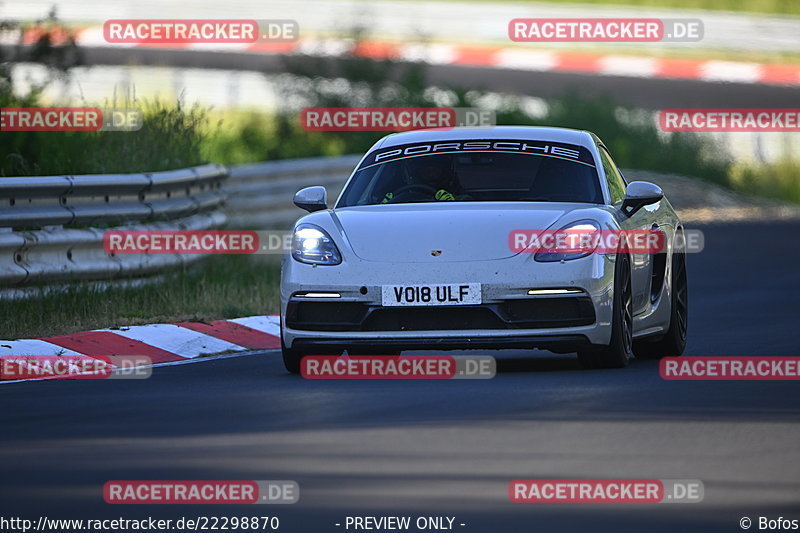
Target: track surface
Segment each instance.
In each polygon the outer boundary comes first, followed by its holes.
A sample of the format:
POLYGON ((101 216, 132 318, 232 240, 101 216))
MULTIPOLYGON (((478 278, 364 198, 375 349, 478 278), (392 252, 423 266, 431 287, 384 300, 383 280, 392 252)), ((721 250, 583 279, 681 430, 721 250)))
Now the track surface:
MULTIPOLYGON (((691 80, 606 76, 561 72, 539 72, 453 65, 427 65, 426 72, 428 83, 545 98, 563 97, 565 93, 589 96, 608 96, 629 106, 652 110, 679 107, 795 107, 800 97, 800 88, 796 86, 776 86, 752 83, 732 83, 691 80)), ((188 68, 212 68, 228 70, 249 70, 273 74, 286 73, 286 57, 281 55, 183 51, 155 49, 114 49, 90 48, 83 51, 86 62, 91 65, 116 65, 125 64, 161 66, 166 65, 188 68)))
MULTIPOLYGON (((0 387, 0 516, 67 518, 217 516, 278 514, 282 531, 345 531, 336 525, 348 514, 455 515, 458 532, 568 532, 739 531, 740 517, 800 518, 800 396, 797 382, 662 382, 655 362, 635 362, 623 371, 583 371, 571 356, 499 352, 499 375, 491 381, 409 382, 316 382, 285 374, 279 356, 273 353, 159 369, 146 381, 81 381, 11 384, 0 387), (301 500, 293 506, 109 506, 102 501, 101 486, 111 479, 294 479, 301 485, 301 500), (705 484, 705 501, 690 505, 530 505, 509 503, 505 492, 509 480, 528 477, 701 479, 705 484)), ((691 321, 687 355, 800 355, 796 278, 800 252, 796 245, 800 222, 706 227, 706 250, 690 257, 691 321)))

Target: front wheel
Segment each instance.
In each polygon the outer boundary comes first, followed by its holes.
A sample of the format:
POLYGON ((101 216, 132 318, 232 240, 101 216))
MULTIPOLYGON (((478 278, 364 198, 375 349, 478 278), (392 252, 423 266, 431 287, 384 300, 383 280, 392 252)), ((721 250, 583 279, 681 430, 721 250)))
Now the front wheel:
POLYGON ((633 319, 632 287, 630 258, 623 254, 617 256, 614 280, 612 331, 610 344, 599 349, 579 351, 578 356, 580 363, 587 368, 621 368, 627 366, 632 355, 633 319))
POLYGON ((299 350, 287 348, 284 341, 284 337, 282 317, 281 318, 279 332, 280 335, 282 356, 284 365, 287 371, 292 374, 299 374, 301 371, 301 366, 302 358, 308 354, 299 350))
POLYGON ((281 348, 284 366, 289 373, 294 374, 299 374, 301 371, 301 363, 302 359, 306 354, 298 350, 287 348, 285 345, 282 332, 281 333, 281 348))
POLYGON ((643 340, 634 344, 635 357, 642 359, 659 359, 669 356, 682 356, 686 344, 688 327, 688 283, 686 265, 686 256, 685 251, 673 252, 671 275, 672 280, 670 325, 665 335, 656 341, 643 340))

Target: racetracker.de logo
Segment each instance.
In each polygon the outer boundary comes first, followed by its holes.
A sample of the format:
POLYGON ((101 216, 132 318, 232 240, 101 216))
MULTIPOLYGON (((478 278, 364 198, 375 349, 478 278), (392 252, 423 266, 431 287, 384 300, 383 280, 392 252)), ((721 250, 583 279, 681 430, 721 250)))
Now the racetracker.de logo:
POLYGON ((746 357, 670 357, 661 359, 659 368, 662 379, 669 380, 685 380, 694 381, 717 380, 764 380, 768 381, 787 380, 800 380, 800 357, 746 357))
POLYGON ((391 107, 354 108, 344 107, 314 107, 303 109, 300 114, 301 127, 308 131, 404 131, 424 129, 440 129, 445 130, 457 127, 491 127, 496 125, 496 117, 493 111, 474 108, 431 108, 391 107))
POLYGON ((511 40, 517 42, 629 42, 641 43, 652 42, 699 42, 704 36, 704 27, 701 19, 611 18, 560 18, 554 19, 520 18, 511 20, 508 25, 508 35, 511 40))
MULTIPOLYGON (((246 230, 109 230, 104 233, 103 242, 105 251, 109 254, 254 254, 263 247, 259 243, 259 236, 257 232, 246 230)), ((286 242, 285 237, 280 243, 286 242)))
POLYGON ((294 232, 281 230, 119 230, 112 229, 105 232, 103 239, 104 250, 109 254, 192 254, 285 254, 291 252, 294 232))
POLYGON ((496 360, 491 356, 468 356, 455 358, 451 356, 305 356, 301 362, 301 375, 308 379, 490 379, 496 375, 496 360))
POLYGON ((299 486, 295 481, 287 480, 268 481, 264 480, 145 480, 115 480, 106 482, 103 488, 103 497, 106 503, 113 504, 293 504, 299 500, 299 486))
POLYGON ((662 231, 654 230, 619 230, 599 229, 589 226, 585 228, 575 228, 556 230, 513 230, 508 237, 510 250, 515 253, 618 253, 623 252, 648 254, 666 252, 666 236, 662 231))
POLYGON ((59 379, 146 379, 152 375, 152 361, 149 357, 136 355, 130 356, 119 355, 99 356, 73 355, 5 355, 0 357, 0 380, 59 379))
POLYGON ((112 19, 104 23, 103 32, 106 42, 114 44, 229 44, 276 43, 293 42, 299 40, 299 24, 293 20, 216 19, 112 19))
POLYGON ((660 111, 658 117, 658 123, 661 130, 667 132, 800 132, 800 108, 688 108, 686 109, 665 109, 660 111))
POLYGON ((38 107, 34 108, 0 108, 0 132, 43 131, 62 132, 67 131, 137 131, 143 127, 143 112, 137 108, 59 107, 38 107))
POLYGON ((515 503, 698 503, 704 499, 704 486, 701 480, 689 479, 657 480, 653 479, 518 479, 509 483, 508 490, 509 499, 515 503))

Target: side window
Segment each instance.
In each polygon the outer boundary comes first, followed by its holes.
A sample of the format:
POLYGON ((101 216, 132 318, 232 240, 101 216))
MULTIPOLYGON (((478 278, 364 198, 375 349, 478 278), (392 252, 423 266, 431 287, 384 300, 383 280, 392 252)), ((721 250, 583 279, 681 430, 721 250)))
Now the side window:
POLYGON ((626 184, 622 176, 613 161, 610 155, 604 147, 600 146, 599 152, 606 176, 606 179, 610 193, 612 202, 615 203, 622 201, 625 195, 626 184))

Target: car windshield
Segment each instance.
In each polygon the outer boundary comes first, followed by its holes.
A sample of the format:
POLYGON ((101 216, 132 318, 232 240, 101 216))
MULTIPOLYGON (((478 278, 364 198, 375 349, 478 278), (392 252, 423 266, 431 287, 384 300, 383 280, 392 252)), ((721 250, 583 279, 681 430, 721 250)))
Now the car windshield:
POLYGON ((484 201, 604 203, 596 169, 591 155, 586 148, 562 143, 510 140, 466 140, 435 143, 420 143, 375 150, 364 159, 346 188, 337 207, 383 204, 453 201, 479 202, 484 201))

